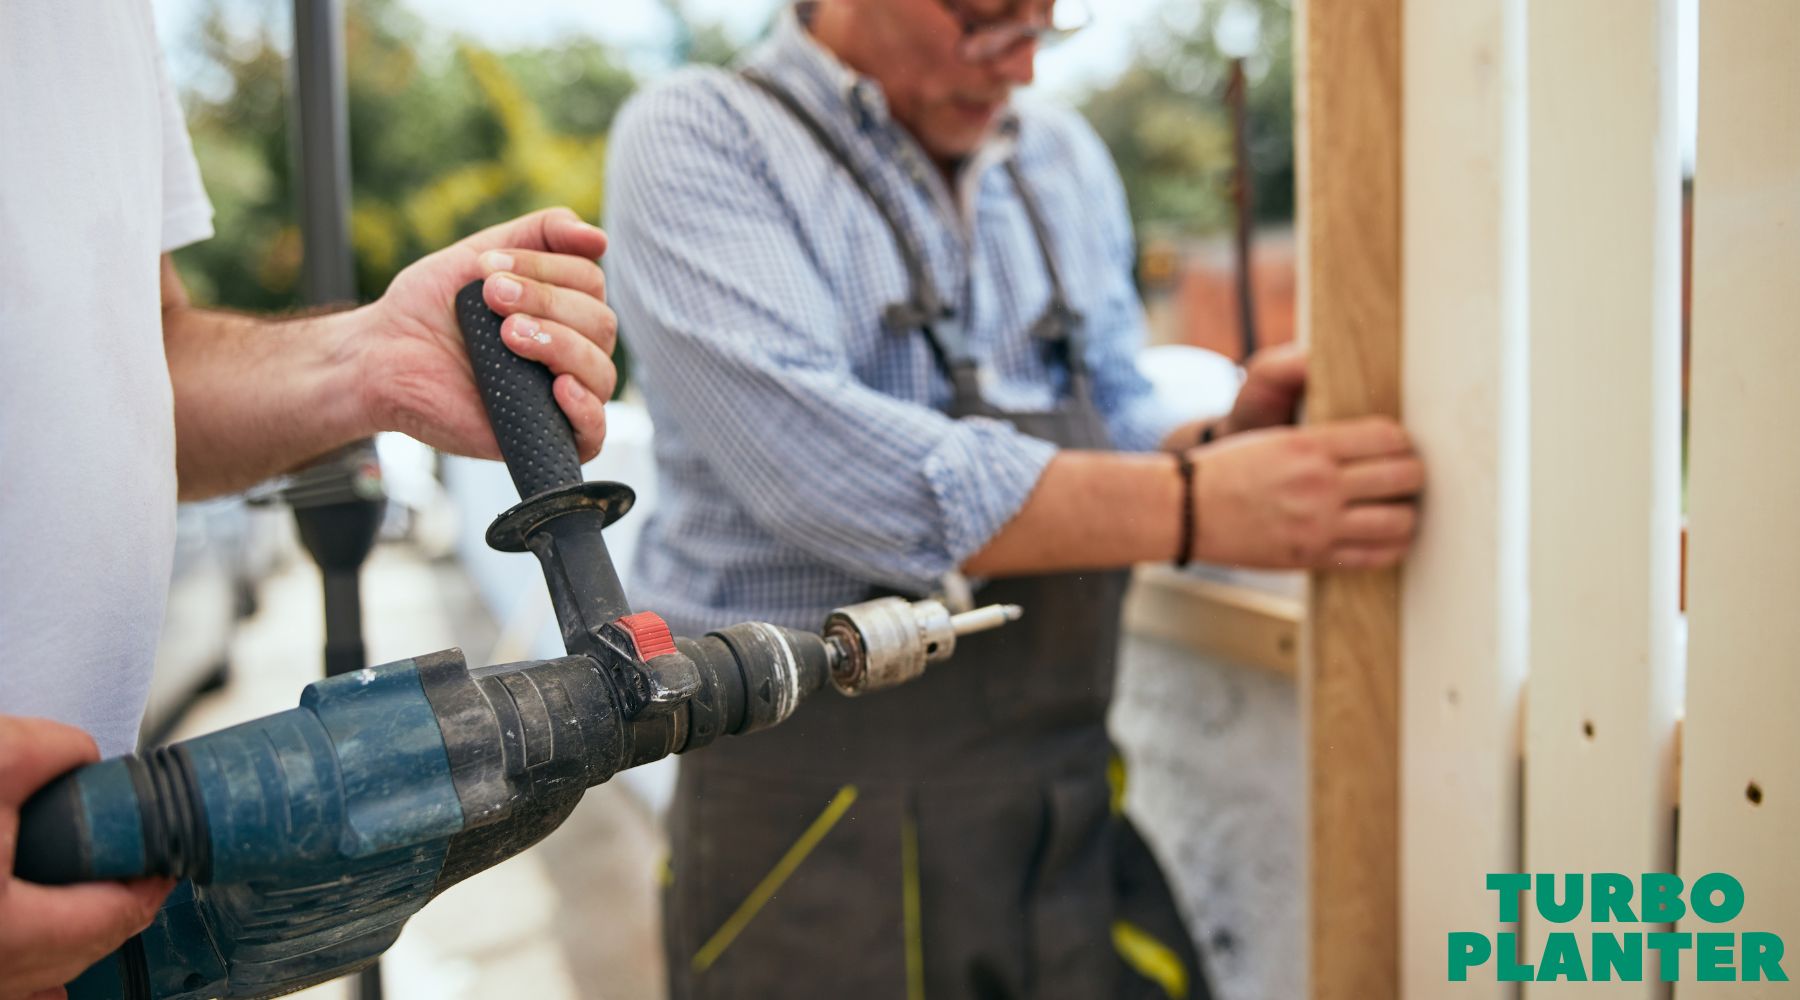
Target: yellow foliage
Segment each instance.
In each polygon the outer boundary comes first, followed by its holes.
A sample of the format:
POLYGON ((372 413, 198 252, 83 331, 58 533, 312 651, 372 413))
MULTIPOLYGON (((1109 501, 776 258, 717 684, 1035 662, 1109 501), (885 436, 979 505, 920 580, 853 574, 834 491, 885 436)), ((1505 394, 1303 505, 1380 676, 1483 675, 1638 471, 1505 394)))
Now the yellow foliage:
POLYGON ((401 235, 402 220, 393 209, 385 204, 360 199, 353 208, 351 216, 351 240, 357 260, 385 275, 397 269, 402 244, 401 235))
POLYGON ((497 198, 511 187, 513 182, 503 165, 490 162, 464 164, 439 177, 426 187, 406 199, 401 210, 417 239, 426 246, 441 246, 458 238, 462 218, 497 198))
POLYGON ((426 247, 442 246, 464 234, 465 219, 511 192, 523 191, 534 206, 567 205, 583 217, 594 221, 601 216, 605 136, 572 136, 555 133, 500 59, 490 52, 464 44, 459 51, 502 130, 503 146, 499 159, 455 165, 396 206, 360 201, 352 212, 352 242, 361 261, 383 273, 396 265, 407 241, 426 247))
POLYGON ((258 279, 265 288, 278 292, 287 292, 296 287, 303 257, 303 245, 298 225, 289 224, 281 227, 265 248, 257 270, 258 279))
POLYGON ((602 167, 605 155, 605 136, 565 136, 552 132, 541 113, 494 54, 465 44, 460 52, 502 128, 504 139, 502 161, 511 180, 520 181, 536 204, 569 206, 584 218, 598 219, 602 206, 602 167))
MULTIPOLYGON (((402 201, 398 209, 374 200, 358 200, 351 214, 351 241, 361 262, 380 273, 395 270, 407 245, 444 246, 463 234, 465 219, 512 191, 524 191, 535 205, 568 205, 586 219, 598 219, 601 208, 601 167, 607 157, 607 136, 577 137, 555 133, 500 60, 485 50, 463 45, 463 58, 499 124, 505 139, 499 159, 454 166, 402 201)), ((277 240, 277 253, 265 262, 265 281, 292 283, 296 265, 277 240)))

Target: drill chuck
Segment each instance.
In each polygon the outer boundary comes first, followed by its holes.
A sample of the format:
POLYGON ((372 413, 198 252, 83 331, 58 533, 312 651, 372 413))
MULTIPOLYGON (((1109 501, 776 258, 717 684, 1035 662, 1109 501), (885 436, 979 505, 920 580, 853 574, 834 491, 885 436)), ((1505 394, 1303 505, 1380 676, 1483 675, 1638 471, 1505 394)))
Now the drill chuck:
POLYGON ((921 675, 928 664, 951 657, 959 636, 996 628, 1023 615, 1018 605, 992 605, 953 616, 942 602, 931 600, 912 602, 891 595, 835 610, 828 619, 823 634, 836 653, 831 680, 842 693, 853 696, 902 684, 921 675))

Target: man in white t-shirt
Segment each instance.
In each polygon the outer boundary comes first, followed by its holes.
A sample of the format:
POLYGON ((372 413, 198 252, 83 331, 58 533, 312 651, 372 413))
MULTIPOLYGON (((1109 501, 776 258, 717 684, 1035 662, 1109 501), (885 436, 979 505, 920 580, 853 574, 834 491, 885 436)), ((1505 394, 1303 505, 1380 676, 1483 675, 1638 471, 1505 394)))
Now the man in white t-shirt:
POLYGON ((379 430, 401 430, 442 449, 486 457, 498 454, 473 384, 451 306, 456 289, 480 276, 509 346, 556 371, 555 393, 586 459, 598 451, 615 374, 609 355, 617 330, 597 263, 606 237, 565 209, 532 214, 475 235, 409 266, 372 305, 333 315, 273 322, 191 308, 167 254, 211 234, 211 213, 143 0, 9 0, 0 6, 0 1000, 50 993, 147 924, 171 885, 159 880, 46 889, 11 878, 18 805, 51 777, 87 760, 132 749, 143 706, 171 568, 177 500, 231 492, 379 430))

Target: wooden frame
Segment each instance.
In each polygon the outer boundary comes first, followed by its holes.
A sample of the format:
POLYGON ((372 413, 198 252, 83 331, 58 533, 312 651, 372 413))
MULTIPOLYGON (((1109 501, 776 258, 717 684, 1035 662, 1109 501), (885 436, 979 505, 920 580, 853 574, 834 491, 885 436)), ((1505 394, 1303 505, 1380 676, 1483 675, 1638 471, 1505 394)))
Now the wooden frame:
POLYGON ((1165 566, 1147 565, 1138 567, 1124 609, 1124 627, 1131 633, 1181 646, 1195 654, 1294 677, 1298 672, 1302 600, 1254 588, 1199 578, 1165 566))
MULTIPOLYGON (((1400 331, 1401 0, 1308 0, 1298 14, 1299 324, 1311 348, 1308 403, 1310 419, 1328 420, 1374 413, 1398 416, 1400 331)), ((1399 575, 1391 572, 1316 574, 1311 587, 1301 674, 1308 790, 1309 992, 1319 1000, 1393 997, 1398 989, 1399 575)))

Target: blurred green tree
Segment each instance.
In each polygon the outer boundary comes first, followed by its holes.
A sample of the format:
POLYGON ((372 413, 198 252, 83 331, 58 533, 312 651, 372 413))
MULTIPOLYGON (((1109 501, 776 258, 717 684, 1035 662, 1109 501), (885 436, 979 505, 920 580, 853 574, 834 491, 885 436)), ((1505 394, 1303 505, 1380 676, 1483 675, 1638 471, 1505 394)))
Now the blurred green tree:
MULTIPOLYGON (((444 38, 396 0, 361 0, 344 8, 352 192, 352 232, 359 296, 375 298, 405 264, 471 231, 533 209, 561 203, 594 220, 602 209, 605 133, 636 80, 599 42, 581 38, 553 47, 494 53, 472 41, 444 38)), ((295 307, 301 254, 289 144, 289 68, 285 44, 273 35, 279 4, 263 0, 263 17, 246 21, 241 3, 228 14, 222 0, 214 0, 201 20, 198 78, 219 83, 186 94, 186 114, 207 187, 215 205, 217 237, 177 253, 177 263, 195 298, 215 306, 263 310, 295 307)))
POLYGON ((1260 29, 1256 49, 1245 61, 1249 86, 1246 108, 1247 143, 1252 179, 1252 216, 1263 223, 1292 220, 1294 211, 1292 0, 1173 0, 1135 43, 1130 68, 1114 82, 1089 94, 1079 106, 1115 157, 1140 234, 1205 234, 1229 225, 1233 216, 1230 195, 1231 138, 1229 114, 1223 100, 1231 61, 1219 48, 1215 33, 1230 4, 1243 4, 1254 14, 1260 29))
MULTIPOLYGON (((360 0, 345 6, 354 245, 359 295, 373 299, 405 264, 470 231, 539 207, 564 203, 591 220, 602 212, 605 133, 637 82, 615 52, 591 39, 501 53, 435 31, 402 0, 360 0)), ((1118 164, 1141 235, 1205 234, 1229 224, 1230 134, 1223 93, 1230 64, 1214 38, 1229 2, 1252 7, 1260 20, 1260 44, 1249 60, 1249 141, 1257 220, 1282 221, 1294 215, 1291 0, 1171 0, 1159 20, 1137 40, 1130 69, 1080 102, 1118 164)), ((290 115, 285 0, 210 0, 194 47, 199 85, 185 96, 190 131, 217 214, 218 237, 177 253, 177 263, 196 300, 217 306, 267 311, 296 307, 301 256, 289 144, 290 115)), ((678 30, 675 55, 706 62, 726 62, 736 48, 720 27, 694 21, 684 0, 662 0, 678 30)))

